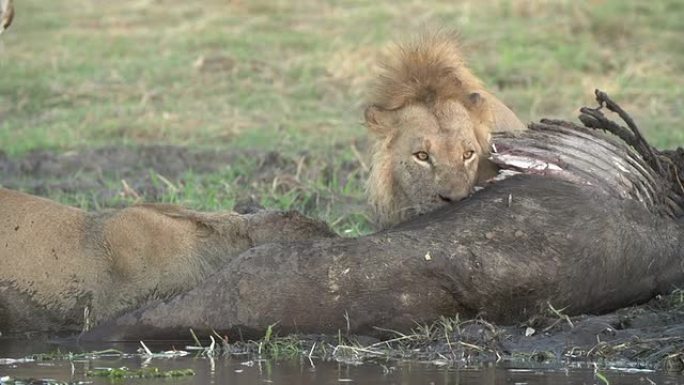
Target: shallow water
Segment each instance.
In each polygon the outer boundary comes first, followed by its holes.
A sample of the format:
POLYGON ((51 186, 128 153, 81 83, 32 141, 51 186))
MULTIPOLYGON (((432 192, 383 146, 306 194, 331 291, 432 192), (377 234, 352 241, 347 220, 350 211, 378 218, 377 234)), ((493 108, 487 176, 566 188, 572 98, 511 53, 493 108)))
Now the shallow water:
MULTIPOLYGON (((560 368, 552 366, 523 367, 506 364, 469 368, 456 368, 423 363, 395 362, 354 365, 334 362, 323 362, 306 358, 277 361, 267 360, 255 360, 239 356, 214 358, 198 357, 154 358, 146 360, 140 356, 85 359, 71 361, 65 360, 34 362, 8 362, 7 358, 18 359, 31 354, 53 352, 58 348, 63 352, 84 352, 114 348, 133 354, 139 346, 135 344, 72 346, 57 346, 39 342, 0 340, 0 379, 9 377, 15 379, 48 379, 73 383, 83 382, 91 384, 183 384, 335 384, 424 384, 428 385, 453 384, 514 384, 518 385, 553 384, 606 384, 601 378, 596 377, 591 367, 560 368), (97 368, 121 368, 137 369, 143 366, 158 368, 162 370, 193 369, 196 375, 177 378, 115 380, 85 376, 87 370, 97 368)), ((610 384, 684 384, 684 375, 675 373, 643 371, 635 372, 613 369, 601 369, 602 373, 610 384)), ((170 349, 170 344, 158 345, 148 344, 152 352, 170 349)), ((185 344, 179 343, 176 347, 183 348, 185 344)))

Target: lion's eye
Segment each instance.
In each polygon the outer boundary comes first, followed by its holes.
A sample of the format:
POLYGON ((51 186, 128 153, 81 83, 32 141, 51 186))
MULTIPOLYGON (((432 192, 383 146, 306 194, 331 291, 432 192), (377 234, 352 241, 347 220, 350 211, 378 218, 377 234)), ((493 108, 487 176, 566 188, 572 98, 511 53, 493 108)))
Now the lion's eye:
POLYGON ((420 151, 413 154, 419 161, 427 161, 429 158, 429 154, 426 152, 424 151, 420 151))
POLYGON ((464 152, 463 157, 464 160, 467 160, 473 157, 474 153, 474 151, 469 150, 464 152))

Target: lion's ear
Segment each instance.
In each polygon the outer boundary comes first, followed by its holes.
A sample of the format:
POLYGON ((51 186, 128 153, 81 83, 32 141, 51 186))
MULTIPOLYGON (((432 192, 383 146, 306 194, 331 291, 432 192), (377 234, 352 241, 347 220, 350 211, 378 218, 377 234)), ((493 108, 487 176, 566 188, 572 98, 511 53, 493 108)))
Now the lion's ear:
POLYGON ((383 137, 389 135, 391 132, 391 127, 388 123, 388 116, 387 118, 388 111, 374 105, 369 105, 366 109, 364 113, 366 125, 371 132, 376 135, 383 137))
POLYGON ((476 124, 474 131, 478 144, 483 151, 489 152, 490 140, 491 140, 490 129, 490 125, 493 120, 490 113, 490 105, 488 102, 488 96, 483 95, 481 92, 472 92, 467 95, 465 103, 466 108, 483 120, 483 124, 476 124))
POLYGON ((477 109, 482 108, 484 102, 484 98, 481 93, 477 92, 473 92, 468 95, 468 102, 470 106, 468 106, 472 109, 474 108, 477 109))
POLYGON ((493 120, 493 125, 491 129, 492 132, 511 131, 519 131, 527 129, 526 125, 522 123, 512 110, 511 110, 492 94, 486 93, 483 92, 490 108, 493 120))

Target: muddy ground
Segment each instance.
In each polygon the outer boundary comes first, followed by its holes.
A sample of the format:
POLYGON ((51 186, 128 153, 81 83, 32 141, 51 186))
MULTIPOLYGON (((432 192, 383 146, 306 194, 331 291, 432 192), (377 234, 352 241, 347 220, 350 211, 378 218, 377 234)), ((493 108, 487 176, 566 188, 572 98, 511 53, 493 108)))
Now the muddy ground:
MULTIPOLYGON (((37 150, 13 159, 0 150, 0 186, 48 197, 89 209, 112 207, 116 208, 143 201, 172 203, 192 201, 192 208, 203 210, 229 210, 244 211, 273 202, 271 208, 299 210, 308 215, 323 217, 341 213, 364 213, 363 185, 367 171, 366 162, 360 154, 365 153, 366 143, 361 141, 351 146, 338 146, 325 153, 305 151, 286 154, 274 151, 243 149, 215 149, 166 145, 112 146, 64 152, 37 150), (213 202, 201 197, 194 199, 187 197, 192 193, 185 186, 199 185, 202 192, 212 196, 213 202), (279 202, 279 196, 288 195, 287 203, 279 202), (228 188, 217 187, 219 183, 227 184, 228 188), (86 195, 87 199, 73 198, 86 195)), ((368 223, 362 225, 368 231, 368 223)))
MULTIPOLYGON (((289 156, 273 151, 200 149, 169 145, 148 145, 132 147, 115 146, 64 152, 58 152, 43 150, 32 151, 19 158, 10 158, 0 150, 0 183, 4 187, 23 190, 27 192, 42 195, 49 193, 77 194, 87 191, 106 200, 117 192, 111 190, 110 183, 126 180, 127 184, 150 201, 161 198, 165 191, 153 180, 152 173, 162 176, 171 181, 177 181, 189 172, 199 175, 205 175, 220 172, 228 167, 253 168, 252 182, 270 180, 279 175, 293 175, 297 172, 298 160, 312 156, 306 152, 289 156)), ((320 167, 310 173, 330 172, 320 167)), ((354 164, 345 164, 348 169, 355 168, 354 164)))
MULTIPOLYGON (((215 346, 218 354, 235 355, 249 354, 270 357, 309 356, 349 363, 373 362, 384 364, 388 360, 409 360, 432 363, 439 366, 478 367, 484 364, 509 362, 514 367, 562 367, 577 363, 594 362, 600 367, 640 368, 657 369, 675 372, 684 372, 684 292, 679 290, 667 296, 658 296, 647 303, 626 308, 605 315, 586 315, 569 317, 550 309, 546 315, 515 325, 496 325, 481 319, 461 320, 457 317, 437 320, 432 325, 417 325, 411 334, 394 332, 394 337, 382 341, 368 336, 348 335, 342 331, 335 335, 291 335, 266 338, 258 341, 230 341, 226 339, 215 346)), ((205 346, 209 344, 208 336, 199 335, 205 346)))
POLYGON ((548 316, 530 320, 527 324, 503 326, 496 326, 480 320, 467 322, 453 334, 451 344, 444 340, 433 346, 425 346, 428 350, 433 349, 448 357, 457 345, 457 354, 467 359, 495 359, 508 357, 514 359, 565 361, 588 359, 609 363, 661 368, 676 371, 684 371, 684 308, 683 293, 679 291, 671 295, 655 298, 646 304, 623 309, 604 315, 567 317, 549 310, 548 316), (474 346, 460 346, 460 341, 474 346))
MULTIPOLYGON (((684 370, 684 291, 676 290, 672 295, 656 298, 645 304, 598 316, 565 317, 560 310, 549 309, 548 316, 530 320, 525 324, 503 326, 493 325, 481 320, 440 320, 433 325, 417 326, 415 335, 398 335, 394 341, 386 343, 363 337, 349 337, 347 341, 356 341, 355 349, 347 349, 351 358, 364 360, 384 357, 465 362, 491 361, 501 358, 536 360, 561 360, 588 359, 627 362, 631 365, 654 367, 679 371, 684 370)), ((49 196, 89 193, 104 206, 119 206, 127 203, 117 199, 122 192, 113 186, 123 180, 147 201, 163 200, 169 187, 156 181, 152 171, 175 183, 181 181, 190 169, 197 175, 211 175, 225 169, 227 165, 245 165, 245 159, 253 159, 240 183, 253 188, 250 194, 260 194, 260 185, 272 182, 274 178, 288 175, 295 179, 322 178, 334 174, 329 163, 318 161, 306 153, 289 156, 252 150, 232 151, 193 149, 175 146, 146 146, 142 147, 108 147, 60 153, 40 150, 12 160, 0 151, 0 184, 4 187, 18 189, 38 195, 49 196)), ((337 177, 360 183, 359 163, 352 159, 337 164, 337 177)), ((303 336, 295 342, 303 351, 311 348, 313 341, 339 342, 338 336, 303 336)), ((337 202, 359 209, 364 206, 359 196, 339 196, 337 202)), ((259 200, 253 196, 243 201, 259 200)))
MULTIPOLYGON (((121 191, 112 190, 112 182, 125 180, 129 187, 150 201, 160 200, 166 192, 165 186, 154 182, 151 171, 172 181, 177 181, 190 170, 199 174, 215 173, 238 160, 252 154, 230 153, 214 150, 193 150, 182 147, 166 145, 153 145, 133 147, 107 147, 65 152, 56 152, 44 150, 33 151, 20 158, 11 159, 0 150, 0 183, 5 187, 39 195, 70 194, 79 194, 87 191, 106 205, 121 191)), ((280 169, 286 163, 276 152, 264 154, 263 168, 266 172, 269 168, 280 169)))

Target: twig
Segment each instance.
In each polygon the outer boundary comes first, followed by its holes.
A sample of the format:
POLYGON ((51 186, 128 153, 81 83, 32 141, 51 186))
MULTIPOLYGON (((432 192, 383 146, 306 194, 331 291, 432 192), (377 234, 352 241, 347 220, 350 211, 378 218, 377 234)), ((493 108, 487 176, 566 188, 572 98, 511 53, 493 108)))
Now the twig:
POLYGON ((566 308, 561 309, 559 310, 555 309, 551 303, 547 301, 547 304, 549 308, 555 315, 561 319, 563 319, 568 323, 571 328, 574 328, 574 325, 568 315, 562 313, 566 308))
POLYGON ((485 351, 485 348, 472 344, 461 341, 457 341, 460 345, 479 351, 485 351))
POLYGON ((550 325, 543 329, 542 330, 543 333, 547 332, 557 325, 557 324, 561 322, 562 321, 559 317, 559 319, 557 319, 550 325))
POLYGON ((145 354, 149 356, 153 356, 153 354, 150 349, 146 346, 142 340, 141 339, 140 343, 142 347, 144 350, 145 354))
POLYGON ((413 335, 404 335, 404 336, 378 342, 369 345, 365 347, 368 348, 379 346, 382 345, 386 345, 390 348, 390 343, 396 342, 408 339, 414 339, 417 337, 413 335))
POLYGON ((194 341, 197 347, 203 347, 195 333, 191 327, 189 330, 194 341))
POLYGON ((393 333, 402 337, 407 337, 407 335, 398 331, 391 329, 383 328, 375 326, 372 328, 379 331, 389 332, 393 333))
POLYGON ((359 352, 374 355, 376 355, 383 356, 388 354, 385 352, 377 351, 365 348, 346 345, 339 345, 335 348, 347 349, 352 351, 356 353, 359 352))
POLYGON ((357 148, 353 142, 350 147, 351 150, 353 154, 356 158, 364 172, 369 172, 370 168, 369 167, 365 162, 363 156, 362 156, 357 148))

